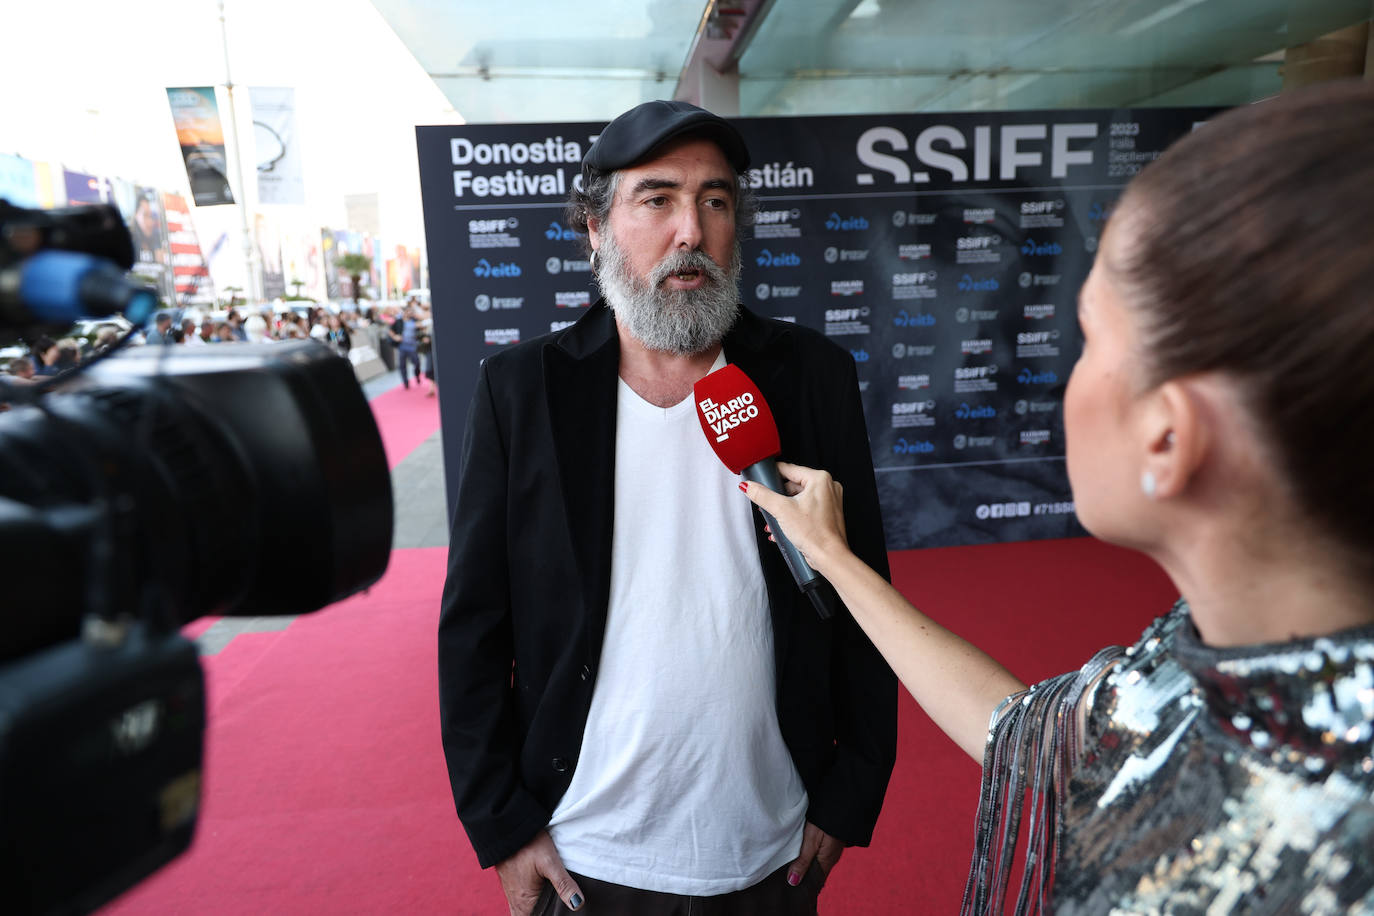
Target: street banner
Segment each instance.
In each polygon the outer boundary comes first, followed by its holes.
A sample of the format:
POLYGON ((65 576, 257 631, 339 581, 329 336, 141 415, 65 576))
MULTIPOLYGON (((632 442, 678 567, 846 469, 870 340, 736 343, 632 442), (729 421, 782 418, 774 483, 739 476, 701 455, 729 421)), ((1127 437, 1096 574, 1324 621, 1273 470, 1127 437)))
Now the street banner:
POLYGON ((249 88, 253 122, 259 204, 303 205, 305 201, 301 160, 296 126, 294 88, 249 88))
POLYGON ((227 161, 223 132, 218 113, 214 87, 194 87, 190 88, 167 88, 167 93, 195 206, 234 204, 234 200, 227 177, 227 161))
POLYGON ((174 286, 167 230, 161 197, 155 189, 140 186, 135 188, 134 208, 128 222, 133 242, 135 261, 132 272, 156 288, 160 297, 169 302, 175 301, 176 292, 174 286))
MULTIPOLYGON (((735 119, 753 159, 745 181, 759 200, 756 224, 742 241, 741 301, 754 312, 814 328, 848 350, 856 365, 890 550, 1081 535, 1064 461, 1063 391, 1082 344, 1074 306, 1110 209, 1127 181, 1171 142, 1214 113, 1213 109, 1117 109, 735 119)), ((444 377, 444 453, 459 456, 465 417, 479 360, 501 349, 571 325, 598 297, 582 236, 566 223, 563 209, 586 149, 605 123, 421 126, 417 134, 439 373, 444 377)), ((457 461, 446 468, 449 497, 457 491, 457 461)))
POLYGON ((281 298, 286 295, 286 279, 283 266, 281 245, 277 225, 264 214, 255 214, 255 233, 261 270, 263 298, 269 300, 281 298))
POLYGON ((63 176, 68 206, 88 205, 106 203, 111 200, 109 182, 105 179, 79 172, 64 169, 63 176))
POLYGON ((193 305, 213 305, 215 301, 208 268, 193 225, 185 199, 178 194, 163 194, 163 202, 166 221, 177 305, 183 307, 193 305))
POLYGON ((38 208, 40 204, 34 165, 31 161, 18 156, 0 153, 0 198, 15 206, 27 208, 38 208))

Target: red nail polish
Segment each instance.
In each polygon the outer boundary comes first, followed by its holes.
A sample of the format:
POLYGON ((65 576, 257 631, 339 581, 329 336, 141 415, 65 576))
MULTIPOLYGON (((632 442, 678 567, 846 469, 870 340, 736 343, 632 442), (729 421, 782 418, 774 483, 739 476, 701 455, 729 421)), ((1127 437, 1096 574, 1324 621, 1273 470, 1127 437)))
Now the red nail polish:
POLYGON ((748 489, 748 482, 740 482, 738 485, 741 492, 747 493, 748 489))
POLYGON ((800 876, 795 873, 789 873, 787 880, 790 886, 797 886, 800 881, 800 876))

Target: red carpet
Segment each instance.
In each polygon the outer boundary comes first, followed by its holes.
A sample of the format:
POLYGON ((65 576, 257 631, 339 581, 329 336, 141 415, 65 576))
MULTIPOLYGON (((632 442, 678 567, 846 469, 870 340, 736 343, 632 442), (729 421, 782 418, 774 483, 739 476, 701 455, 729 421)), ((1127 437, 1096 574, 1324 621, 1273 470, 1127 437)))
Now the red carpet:
POLYGON ((429 398, 416 384, 407 389, 397 387, 371 399, 370 404, 379 429, 388 460, 388 466, 392 469, 412 451, 439 428, 438 396, 429 398))
MULTIPOLYGON (((218 655, 204 659, 211 693, 204 807, 193 850, 104 911, 111 914, 505 913, 494 874, 480 872, 453 813, 438 737, 434 637, 445 550, 397 550, 385 578, 369 592, 297 621, 284 631, 240 635, 218 655)), ((1173 595, 1160 573, 1142 559, 1087 539, 894 554, 896 582, 932 615, 990 650, 1023 677, 1035 679, 1077 666, 1102 644, 1132 640, 1148 619, 1166 608, 1173 595)), ((929 913, 956 910, 970 850, 978 766, 963 756, 904 697, 899 760, 872 849, 850 849, 822 898, 824 914, 896 913, 916 900, 929 913)))

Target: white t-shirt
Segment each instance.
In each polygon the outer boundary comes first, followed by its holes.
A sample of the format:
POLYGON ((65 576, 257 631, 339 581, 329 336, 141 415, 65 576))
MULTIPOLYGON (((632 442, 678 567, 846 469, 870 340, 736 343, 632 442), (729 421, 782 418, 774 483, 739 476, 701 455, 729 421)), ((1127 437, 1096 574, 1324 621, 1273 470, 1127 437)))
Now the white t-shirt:
POLYGON ((781 736, 776 711, 774 643, 766 588, 759 562, 749 502, 738 490, 736 477, 715 456, 701 430, 691 397, 666 410, 647 403, 621 380, 618 393, 614 529, 607 629, 580 757, 569 788, 551 818, 550 832, 568 870, 618 884, 674 894, 712 896, 750 887, 799 854, 808 796, 781 736))

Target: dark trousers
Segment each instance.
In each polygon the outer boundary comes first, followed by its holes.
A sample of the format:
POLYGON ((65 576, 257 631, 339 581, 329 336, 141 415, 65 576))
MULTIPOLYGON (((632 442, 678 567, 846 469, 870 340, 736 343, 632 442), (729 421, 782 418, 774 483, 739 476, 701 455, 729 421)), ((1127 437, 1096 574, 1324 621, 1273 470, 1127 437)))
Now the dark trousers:
POLYGON ((796 887, 787 884, 787 866, 783 866, 752 887, 724 895, 700 897, 670 894, 627 887, 572 873, 585 901, 578 911, 569 910, 547 882, 531 916, 597 916, 816 916, 818 896, 825 881, 815 863, 796 887))
POLYGON ((412 368, 414 377, 418 384, 421 375, 420 362, 418 353, 415 349, 398 348, 396 352, 399 369, 403 385, 408 388, 407 371, 408 366, 412 368))

